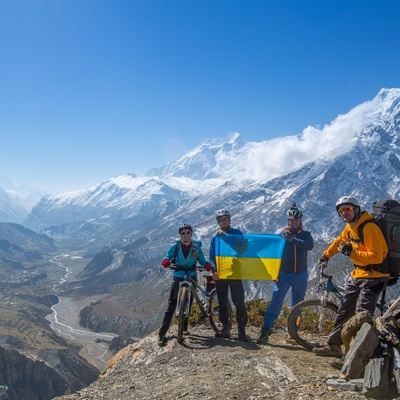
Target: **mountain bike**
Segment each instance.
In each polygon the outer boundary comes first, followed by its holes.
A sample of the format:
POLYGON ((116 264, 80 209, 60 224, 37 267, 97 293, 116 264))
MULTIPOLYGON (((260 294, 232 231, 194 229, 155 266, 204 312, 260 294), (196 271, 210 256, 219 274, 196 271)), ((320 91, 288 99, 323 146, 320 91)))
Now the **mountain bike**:
POLYGON ((183 281, 179 283, 179 288, 176 312, 176 315, 178 319, 178 342, 183 343, 183 335, 185 322, 185 318, 189 318, 190 312, 190 307, 192 296, 198 305, 202 317, 208 319, 212 329, 216 332, 220 332, 223 328, 222 324, 219 320, 219 309, 217 295, 215 287, 215 283, 212 282, 211 275, 206 275, 204 278, 205 284, 204 288, 188 275, 188 271, 195 270, 202 272, 206 270, 202 267, 197 266, 187 267, 179 266, 171 264, 169 268, 176 271, 184 271, 184 276, 183 281))
MULTIPOLYGON (((319 298, 306 299, 295 305, 291 310, 288 317, 288 330, 291 337, 299 344, 307 349, 311 350, 316 347, 322 347, 327 345, 328 336, 334 325, 338 310, 338 302, 342 302, 345 289, 333 283, 333 276, 324 273, 325 266, 319 266, 318 269, 320 273, 317 292, 323 292, 319 298)), ((377 309, 381 316, 387 309, 385 298, 386 294, 386 289, 381 294, 380 300, 377 304, 377 309)))

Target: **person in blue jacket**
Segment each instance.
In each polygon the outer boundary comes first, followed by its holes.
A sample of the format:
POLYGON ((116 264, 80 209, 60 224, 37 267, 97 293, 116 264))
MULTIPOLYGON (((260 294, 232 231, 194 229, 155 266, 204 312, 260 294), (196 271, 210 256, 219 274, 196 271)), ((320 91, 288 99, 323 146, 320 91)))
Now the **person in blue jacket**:
POLYGON ((275 322, 281 311, 285 297, 291 287, 291 308, 304 299, 307 287, 308 280, 307 259, 307 252, 313 249, 313 239, 310 233, 302 229, 302 211, 296 207, 296 203, 292 203, 290 208, 287 212, 288 225, 282 235, 286 242, 284 247, 279 275, 274 284, 272 298, 264 316, 264 321, 260 336, 257 340, 257 344, 267 344, 275 322))
POLYGON ((220 228, 213 237, 210 244, 209 257, 213 270, 213 278, 216 282, 216 287, 219 306, 219 316, 220 320, 223 325, 223 329, 214 336, 229 339, 231 336, 231 318, 228 294, 230 289, 232 301, 236 309, 236 319, 238 326, 238 339, 242 341, 249 342, 250 338, 246 335, 245 330, 248 320, 247 309, 245 303, 245 294, 242 280, 224 279, 220 280, 216 272, 216 260, 215 243, 217 235, 230 234, 243 234, 240 229, 230 227, 231 215, 228 210, 223 209, 216 212, 216 219, 220 228))
MULTIPOLYGON (((185 223, 179 226, 179 233, 180 237, 168 250, 162 262, 162 265, 165 269, 169 267, 172 260, 174 261, 175 265, 187 267, 195 266, 198 262, 201 266, 205 267, 208 272, 212 271, 212 266, 206 259, 201 247, 202 242, 192 237, 193 231, 192 227, 188 224, 185 223)), ((162 324, 159 330, 159 346, 165 346, 167 342, 166 335, 172 320, 177 303, 177 299, 179 290, 179 284, 184 278, 184 271, 174 271, 172 283, 167 307, 162 324)), ((188 273, 189 277, 197 281, 197 270, 190 270, 188 273)), ((184 333, 188 334, 187 330, 188 324, 188 319, 185 319, 184 333)))

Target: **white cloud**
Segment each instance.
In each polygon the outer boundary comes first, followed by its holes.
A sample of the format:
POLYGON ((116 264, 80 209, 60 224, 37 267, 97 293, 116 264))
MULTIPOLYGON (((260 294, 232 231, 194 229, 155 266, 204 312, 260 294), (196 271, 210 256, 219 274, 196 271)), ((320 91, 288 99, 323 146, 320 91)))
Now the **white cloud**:
POLYGON ((367 127, 378 106, 375 102, 370 101, 353 108, 350 112, 344 115, 340 115, 330 123, 321 128, 307 126, 300 135, 280 138, 258 143, 247 143, 247 148, 244 153, 242 148, 236 155, 231 153, 219 153, 217 168, 220 174, 232 180, 232 173, 235 172, 233 178, 239 180, 247 179, 252 180, 267 180, 290 172, 306 164, 323 156, 327 158, 336 157, 340 154, 349 151, 354 144, 356 136, 367 127))

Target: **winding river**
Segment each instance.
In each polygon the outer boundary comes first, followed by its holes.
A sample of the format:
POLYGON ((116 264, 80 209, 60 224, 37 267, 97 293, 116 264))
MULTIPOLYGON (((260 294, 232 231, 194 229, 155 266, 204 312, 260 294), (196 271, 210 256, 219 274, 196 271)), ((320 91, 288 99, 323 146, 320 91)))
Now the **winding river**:
MULTIPOLYGON (((68 297, 59 297, 59 302, 51 308, 53 312, 45 317, 50 323, 52 329, 59 335, 68 339, 68 340, 78 342, 82 347, 81 355, 101 370, 111 355, 106 344, 101 341, 110 341, 117 335, 112 333, 97 333, 84 328, 79 325, 79 311, 86 305, 81 301, 68 297)), ((72 258, 78 258, 79 257, 61 254, 49 260, 65 270, 65 274, 60 280, 60 284, 58 286, 67 281, 72 272, 64 263, 69 257, 68 264, 70 264, 72 258)))

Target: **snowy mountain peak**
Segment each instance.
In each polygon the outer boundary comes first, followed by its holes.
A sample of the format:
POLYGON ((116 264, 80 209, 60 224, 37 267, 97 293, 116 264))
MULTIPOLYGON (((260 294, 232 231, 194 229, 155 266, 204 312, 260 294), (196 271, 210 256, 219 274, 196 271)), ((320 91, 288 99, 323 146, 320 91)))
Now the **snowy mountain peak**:
MULTIPOLYGON (((183 157, 148 176, 125 175, 112 178, 86 190, 59 194, 45 197, 35 206, 25 222, 29 228, 41 229, 51 226, 68 225, 70 229, 107 230, 110 222, 116 239, 123 231, 127 238, 137 234, 150 235, 162 229, 170 229, 179 221, 197 221, 202 233, 207 234, 210 224, 214 225, 213 211, 226 207, 238 215, 237 221, 257 232, 269 231, 275 232, 285 225, 284 210, 291 201, 296 201, 305 212, 308 224, 313 225, 318 234, 327 237, 334 228, 340 225, 334 212, 334 204, 337 198, 346 194, 357 194, 366 207, 378 198, 399 196, 400 190, 399 109, 400 89, 383 89, 374 99, 358 106, 321 128, 307 127, 298 135, 257 142, 245 142, 237 132, 225 139, 208 140, 188 153, 183 157)), ((105 237, 105 233, 93 238, 93 242, 105 237)))

